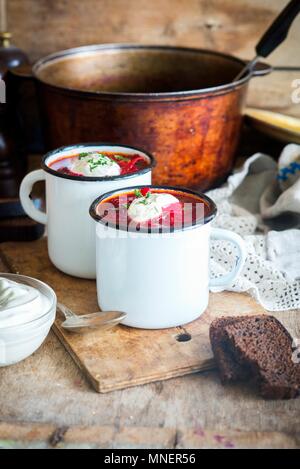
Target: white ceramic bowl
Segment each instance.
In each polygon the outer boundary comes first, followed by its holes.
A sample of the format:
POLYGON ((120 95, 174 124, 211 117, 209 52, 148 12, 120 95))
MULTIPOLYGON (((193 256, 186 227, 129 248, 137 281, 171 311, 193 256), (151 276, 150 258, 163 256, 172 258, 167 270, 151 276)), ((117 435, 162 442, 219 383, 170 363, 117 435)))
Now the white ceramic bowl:
POLYGON ((28 357, 39 348, 46 338, 55 319, 56 311, 56 305, 57 301, 55 292, 49 286, 42 282, 33 278, 21 275, 4 273, 1 273, 0 276, 12 281, 28 285, 39 290, 40 293, 46 296, 49 301, 48 307, 41 311, 39 316, 35 319, 19 324, 7 327, 1 327, 1 320, 0 323, 0 367, 2 367, 14 364, 28 357))

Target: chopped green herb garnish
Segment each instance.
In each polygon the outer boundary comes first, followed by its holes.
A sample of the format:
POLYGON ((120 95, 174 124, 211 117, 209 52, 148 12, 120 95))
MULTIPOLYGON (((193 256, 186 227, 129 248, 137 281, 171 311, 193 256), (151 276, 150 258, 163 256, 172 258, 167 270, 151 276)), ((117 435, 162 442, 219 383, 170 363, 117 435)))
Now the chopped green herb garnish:
POLYGON ((151 193, 150 191, 144 196, 141 191, 140 189, 135 189, 134 192, 135 195, 139 200, 140 198, 139 203, 145 205, 146 205, 152 202, 149 200, 151 193))
POLYGON ((96 156, 95 156, 88 159, 87 162, 89 165, 91 173, 95 168, 96 168, 100 166, 107 165, 112 165, 113 163, 113 162, 110 158, 103 154, 99 153, 96 158, 96 156))
POLYGON ((141 192, 140 189, 135 189, 134 192, 135 197, 137 197, 138 198, 143 197, 141 192))
POLYGON ((87 152, 83 152, 79 154, 78 157, 80 159, 81 159, 89 155, 89 153, 87 152))
POLYGON ((126 161, 126 162, 130 161, 130 158, 122 156, 123 155, 114 155, 114 158, 121 161, 126 161))

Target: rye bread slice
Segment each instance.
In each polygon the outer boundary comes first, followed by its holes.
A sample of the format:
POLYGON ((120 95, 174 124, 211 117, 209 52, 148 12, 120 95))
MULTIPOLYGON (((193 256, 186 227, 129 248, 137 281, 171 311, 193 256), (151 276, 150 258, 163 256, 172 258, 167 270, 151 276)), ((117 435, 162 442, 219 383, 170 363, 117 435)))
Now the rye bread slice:
POLYGON ((258 385, 262 396, 269 399, 287 399, 297 397, 300 393, 300 364, 294 363, 292 359, 293 355, 292 338, 288 332, 280 322, 273 316, 262 315, 260 316, 245 316, 242 320, 236 321, 232 321, 224 326, 225 340, 226 346, 234 360, 239 366, 248 370, 258 385))
POLYGON ((240 364, 235 357, 235 353, 230 344, 224 327, 227 326, 240 323, 244 318, 243 316, 238 316, 236 317, 223 317, 216 319, 211 323, 209 331, 211 345, 214 356, 220 375, 221 380, 223 384, 230 382, 245 380, 249 378, 249 372, 248 367, 243 364, 240 364))

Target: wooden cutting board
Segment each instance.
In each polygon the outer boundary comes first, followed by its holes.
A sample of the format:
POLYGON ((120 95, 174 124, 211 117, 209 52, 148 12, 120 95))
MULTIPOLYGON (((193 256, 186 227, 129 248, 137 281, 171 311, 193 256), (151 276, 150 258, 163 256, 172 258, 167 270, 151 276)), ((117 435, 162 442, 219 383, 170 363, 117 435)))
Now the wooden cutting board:
MULTIPOLYGON (((102 393, 161 380, 210 369, 214 367, 208 334, 209 325, 214 318, 224 315, 257 314, 265 312, 249 295, 226 292, 210 295, 209 307, 199 319, 183 327, 160 330, 143 330, 119 326, 109 331, 93 332, 83 335, 69 333, 60 328, 61 318, 57 318, 53 328, 57 336, 91 383, 96 391, 102 393)), ((45 238, 37 241, 24 243, 5 243, 0 246, 0 254, 9 271, 34 277, 48 283, 55 291, 59 300, 78 314, 98 311, 95 281, 79 279, 63 274, 52 265, 48 257, 45 238)))

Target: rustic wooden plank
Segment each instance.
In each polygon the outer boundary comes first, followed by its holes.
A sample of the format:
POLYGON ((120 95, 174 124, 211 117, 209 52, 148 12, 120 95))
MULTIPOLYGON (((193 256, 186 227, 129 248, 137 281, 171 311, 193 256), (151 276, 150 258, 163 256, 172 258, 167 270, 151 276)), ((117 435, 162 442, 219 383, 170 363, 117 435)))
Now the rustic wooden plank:
POLYGON ((291 116, 300 117, 300 107, 298 103, 293 103, 292 98, 292 93, 296 90, 292 85, 294 80, 298 80, 300 76, 300 72, 279 72, 275 71, 268 76, 257 78, 251 81, 249 89, 248 102, 250 106, 277 111, 291 116))
POLYGON ((287 433, 279 432, 258 432, 236 431, 229 431, 221 432, 199 428, 182 432, 179 431, 178 443, 177 448, 182 449, 186 448, 193 449, 203 448, 216 449, 252 449, 256 448, 265 449, 296 449, 300 447, 300 433, 292 435, 287 433))
MULTIPOLYGON (((209 372, 196 374, 170 380, 103 394, 93 393, 83 375, 51 332, 46 341, 40 349, 25 361, 13 366, 0 369, 0 411, 1 419, 13 423, 21 422, 52 423, 57 427, 78 425, 83 426, 114 426, 117 434, 121 427, 153 427, 192 430, 190 429, 209 428, 221 433, 238 430, 245 432, 281 432, 293 435, 299 432, 300 418, 300 399, 289 401, 264 401, 245 385, 221 386, 217 372, 209 372)), ((286 317, 294 317, 293 312, 281 313, 286 317)))
MULTIPOLYGON (((129 42, 163 44, 171 44, 218 49, 249 58, 253 55, 255 43, 275 16, 283 6, 282 0, 238 0, 187 0, 183 2, 179 0, 138 0, 84 0, 52 0, 10 0, 8 4, 9 26, 13 33, 16 43, 27 51, 33 60, 53 51, 86 44, 109 42, 129 42)), ((297 50, 299 39, 299 29, 300 19, 296 19, 287 42, 274 55, 274 61, 299 65, 297 54, 293 54, 293 50, 297 50)))
MULTIPOLYGON (((209 326, 214 318, 224 315, 253 314, 263 313, 264 309, 248 295, 224 292, 210 295, 209 306, 203 315, 197 320, 181 328, 176 328, 160 330, 149 330, 130 328, 123 326, 119 326, 109 331, 97 331, 83 335, 68 333, 60 326, 62 319, 58 317, 54 326, 54 331, 76 363, 83 371, 97 392, 105 392, 171 378, 209 369, 214 367, 213 358, 209 341, 209 326), (190 333, 191 340, 186 342, 176 340, 182 331, 190 333)), ((97 311, 96 288, 95 281, 89 281, 75 278, 61 273, 50 262, 47 252, 47 241, 45 238, 31 243, 6 243, 1 245, 1 252, 11 270, 19 273, 37 278, 46 282, 56 291, 59 301, 65 304, 76 312, 83 313, 97 311)))
POLYGON ((190 430, 154 427, 120 427, 117 432, 115 427, 107 426, 81 426, 59 427, 51 424, 29 423, 20 423, 0 422, 0 448, 61 448, 65 449, 76 448, 103 448, 110 449, 123 448, 130 449, 134 448, 161 449, 199 449, 208 448, 212 449, 235 448, 253 448, 274 449, 278 448, 285 449, 295 449, 300 447, 300 433, 292 435, 284 432, 264 432, 230 431, 221 432, 217 430, 194 428, 190 430))
MULTIPOLYGON (((0 369, 0 411, 1 419, 15 423, 19 421, 47 423, 52 422, 56 427, 73 426, 106 426, 115 428, 111 443, 112 447, 132 447, 145 444, 140 440, 135 440, 134 444, 120 436, 124 428, 130 427, 133 436, 138 435, 140 427, 166 428, 172 429, 174 438, 181 447, 213 447, 221 443, 225 444, 232 432, 239 431, 238 438, 234 439, 236 446, 270 447, 295 446, 297 441, 300 422, 300 399, 289 401, 264 401, 245 385, 221 386, 217 373, 207 372, 131 388, 124 391, 116 391, 106 394, 93 393, 81 372, 61 346, 54 334, 50 333, 46 341, 38 351, 26 360, 14 366, 0 369), (199 433, 200 429, 213 429, 203 440, 199 441, 199 433), (224 436, 224 441, 216 441, 214 435, 224 436), (258 432, 256 438, 251 432, 258 432), (245 432, 242 438, 240 432, 245 432)), ((275 313, 295 337, 300 336, 298 311, 275 313)), ((165 447, 165 436, 163 432, 156 441, 157 447, 165 447)), ((96 444, 94 438, 86 443, 69 443, 91 447, 96 444)), ((45 442, 30 442, 33 447, 45 446, 45 442)), ((14 444, 28 446, 28 442, 22 440, 14 444)), ((4 264, 0 270, 8 269, 4 264)))
POLYGON ((61 427, 49 424, 21 423, 0 422, 0 449, 9 447, 14 448, 26 447, 31 448, 62 448, 66 449, 74 447, 103 448, 173 448, 175 444, 175 439, 176 433, 174 429, 161 428, 133 427, 121 428, 117 430, 112 426, 61 426, 61 427))
POLYGON ((192 427, 205 427, 223 429, 235 429, 265 431, 270 430, 296 432, 299 428, 300 400, 272 402, 262 400, 245 386, 221 386, 217 374, 213 372, 193 375, 154 384, 132 388, 125 391, 117 391, 107 394, 99 394, 93 393, 83 376, 51 333, 44 345, 31 357, 16 366, 0 369, 1 385, 0 413, 2 419, 13 421, 24 420, 28 421, 53 422, 59 426, 76 424, 85 425, 147 426, 192 427))

